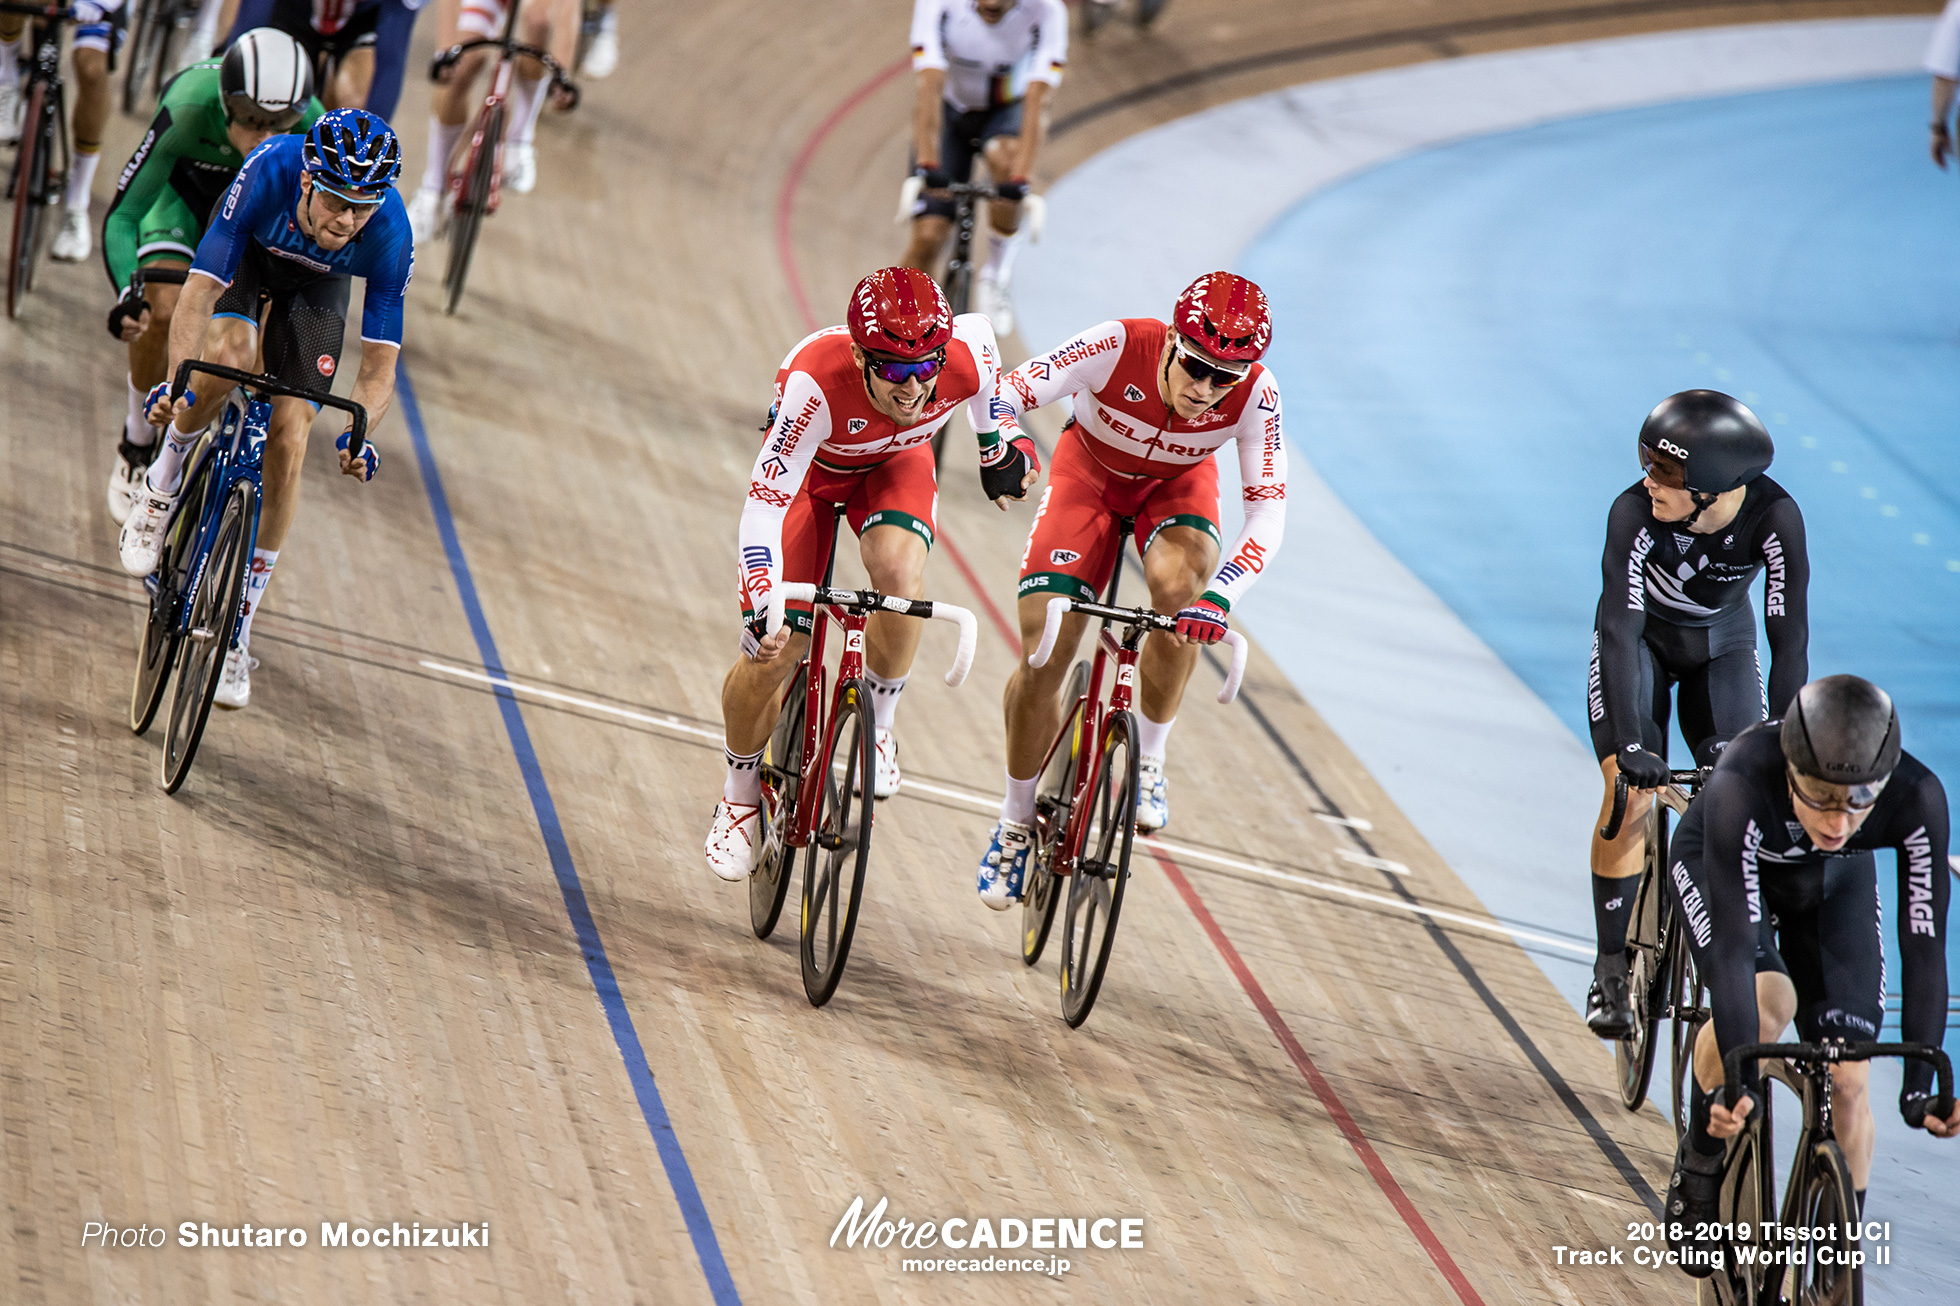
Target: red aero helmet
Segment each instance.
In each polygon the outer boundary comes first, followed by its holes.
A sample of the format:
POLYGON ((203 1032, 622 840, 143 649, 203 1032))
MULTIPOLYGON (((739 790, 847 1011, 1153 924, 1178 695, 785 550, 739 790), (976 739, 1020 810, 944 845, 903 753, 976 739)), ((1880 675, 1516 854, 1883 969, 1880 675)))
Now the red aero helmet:
POLYGON ((875 272, 858 283, 849 305, 848 325, 852 340, 867 352, 910 360, 929 357, 944 348, 953 336, 952 313, 938 285, 927 274, 912 268, 890 267, 875 272))
POLYGON ((1223 361, 1255 361, 1262 357, 1270 341, 1271 323, 1267 297, 1255 282, 1223 270, 1199 276, 1177 299, 1173 313, 1173 328, 1212 356, 1223 361))

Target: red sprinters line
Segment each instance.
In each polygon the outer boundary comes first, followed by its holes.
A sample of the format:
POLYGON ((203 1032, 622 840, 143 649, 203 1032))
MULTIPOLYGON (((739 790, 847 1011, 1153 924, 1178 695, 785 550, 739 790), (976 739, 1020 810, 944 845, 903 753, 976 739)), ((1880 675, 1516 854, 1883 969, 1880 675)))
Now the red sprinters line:
POLYGON ((818 149, 840 122, 886 83, 910 67, 910 59, 901 59, 879 71, 838 104, 803 143, 785 176, 779 192, 776 210, 776 236, 780 264, 808 331, 818 330, 819 322, 810 305, 798 273, 791 232, 796 193, 818 149))
POLYGON ((1325 1077, 1320 1072, 1177 864, 1152 839, 1144 841, 1247 995, 1374 1180, 1465 1306, 1484 1306, 1479 1296, 1399 1185, 1325 1077))

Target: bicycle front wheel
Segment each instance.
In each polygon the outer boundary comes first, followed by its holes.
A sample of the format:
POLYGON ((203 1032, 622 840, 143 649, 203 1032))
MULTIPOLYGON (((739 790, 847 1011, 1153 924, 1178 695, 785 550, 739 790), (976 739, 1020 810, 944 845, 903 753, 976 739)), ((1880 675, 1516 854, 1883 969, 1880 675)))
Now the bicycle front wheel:
POLYGON ((820 803, 806 857, 801 910, 801 967, 806 994, 813 1006, 822 1006, 831 998, 840 980, 854 934, 865 878, 873 819, 873 730, 869 692, 862 681, 850 681, 842 685, 830 726, 829 748, 815 777, 817 792, 804 800, 820 803))
POLYGON ((1064 923, 1061 983, 1063 1014, 1070 1027, 1079 1027, 1089 1016, 1098 995, 1109 960, 1129 873, 1139 782, 1135 716, 1127 711, 1112 714, 1105 727, 1095 775, 1086 794, 1088 824, 1080 860, 1070 873, 1064 923))
POLYGON ((1616 1081, 1624 1108, 1637 1112, 1646 1100, 1654 1063, 1659 1019, 1665 995, 1665 978, 1661 872, 1664 862, 1658 813, 1662 805, 1653 803, 1645 822, 1646 854, 1629 925, 1627 946, 1629 999, 1633 1016, 1631 1034, 1615 1042, 1616 1081))
POLYGON ((445 283, 447 293, 445 314, 454 315, 460 303, 481 224, 490 204, 495 176, 497 150, 502 138, 505 117, 503 105, 499 104, 485 114, 467 160, 461 189, 451 221, 449 237, 450 248, 445 283))
POLYGON ((146 734, 161 703, 181 636, 179 600, 188 579, 188 567, 203 516, 205 497, 211 486, 211 459, 204 458, 185 476, 178 509, 167 538, 148 609, 131 701, 129 723, 134 734, 146 734))
POLYGON ((1808 1157, 1794 1223, 1800 1227, 1829 1229, 1830 1237, 1811 1243, 1805 1260, 1787 1266, 1785 1300, 1796 1306, 1862 1306, 1861 1241, 1854 1232, 1860 1219, 1848 1164, 1836 1140, 1825 1140, 1814 1145, 1808 1157))
MULTIPOLYGON (((1035 844, 1022 900, 1022 958, 1025 965, 1034 966, 1044 950, 1056 912, 1061 881, 1053 869, 1064 845, 1074 786, 1078 770, 1084 714, 1077 713, 1068 723, 1069 739, 1066 745, 1057 747, 1038 781, 1036 796, 1035 844)), ((1062 700, 1064 713, 1071 713, 1086 691, 1089 673, 1088 661, 1078 661, 1072 670, 1062 700)))
POLYGON ((45 83, 35 81, 28 94, 13 174, 13 218, 8 262, 7 309, 9 317, 17 317, 21 304, 31 287, 45 219, 49 171, 52 164, 53 132, 59 129, 59 122, 48 123, 47 89, 45 83))
POLYGON ((191 600, 188 628, 179 645, 176 670, 177 681, 162 758, 162 784, 168 794, 176 792, 188 774, 203 733, 223 667, 239 619, 246 575, 251 556, 256 496, 252 482, 241 481, 232 487, 221 516, 203 578, 191 600))
POLYGON ((758 938, 767 939, 773 931, 785 902, 795 863, 794 851, 785 840, 796 819, 806 716, 807 664, 792 678, 775 728, 769 739, 762 766, 761 849, 749 881, 752 929, 758 938))

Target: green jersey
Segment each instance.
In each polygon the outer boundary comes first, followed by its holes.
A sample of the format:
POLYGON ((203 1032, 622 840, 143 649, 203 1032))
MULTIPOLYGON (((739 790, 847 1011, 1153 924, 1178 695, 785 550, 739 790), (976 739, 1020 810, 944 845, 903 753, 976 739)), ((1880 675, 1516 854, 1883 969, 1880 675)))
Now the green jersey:
MULTIPOLYGON (((115 291, 121 292, 138 266, 161 256, 191 261, 208 217, 233 180, 244 159, 229 141, 221 87, 221 58, 192 64, 166 86, 157 112, 140 145, 125 166, 104 223, 102 246, 106 269, 115 291)), ((310 99, 295 132, 305 132, 323 113, 318 98, 310 99)))

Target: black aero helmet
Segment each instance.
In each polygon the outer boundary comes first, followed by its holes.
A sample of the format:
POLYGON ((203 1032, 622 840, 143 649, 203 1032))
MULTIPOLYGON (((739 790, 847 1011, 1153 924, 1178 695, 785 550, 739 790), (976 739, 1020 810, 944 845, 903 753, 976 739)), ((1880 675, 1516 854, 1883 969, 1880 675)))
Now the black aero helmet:
POLYGON ((1643 466, 1657 484, 1712 496, 1733 490, 1756 478, 1773 463, 1773 441, 1761 421, 1744 404, 1727 394, 1710 390, 1687 390, 1668 397, 1649 413, 1638 435, 1643 466))
POLYGON ((225 54, 220 71, 220 84, 227 120, 255 129, 286 132, 298 123, 312 94, 312 62, 295 38, 277 29, 262 26, 243 33, 225 54))
POLYGON ((1785 758, 1798 773, 1830 784, 1851 786, 1854 806, 1868 805, 1898 764, 1902 753, 1896 710, 1889 695, 1870 682, 1851 674, 1827 676, 1803 686, 1788 706, 1779 732, 1785 758))

